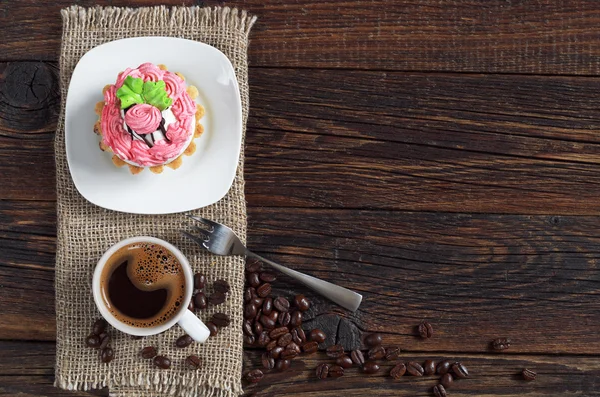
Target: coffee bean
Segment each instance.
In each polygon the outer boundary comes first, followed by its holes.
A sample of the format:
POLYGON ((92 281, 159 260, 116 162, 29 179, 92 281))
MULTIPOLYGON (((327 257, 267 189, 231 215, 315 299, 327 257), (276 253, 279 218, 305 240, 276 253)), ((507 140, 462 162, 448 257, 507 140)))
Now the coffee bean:
POLYGON ((159 368, 164 369, 169 369, 171 365, 171 363, 170 359, 164 356, 155 356, 153 360, 154 365, 159 368))
POLYGON ((91 334, 86 337, 86 341, 85 341, 87 346, 93 348, 99 348, 100 346, 101 341, 98 335, 94 334, 91 334))
POLYGON ((226 294, 230 292, 230 286, 228 282, 223 279, 219 279, 213 282, 213 290, 221 293, 226 294))
POLYGON ((255 317, 254 316, 254 321, 259 321, 261 316, 262 316, 262 309, 261 305, 257 305, 258 308, 259 306, 259 308, 255 317))
POLYGON ((376 362, 372 361, 366 361, 362 367, 364 372, 368 374, 373 374, 379 371, 380 367, 376 362))
POLYGON ((302 322, 302 312, 298 311, 294 311, 291 316, 290 323, 291 326, 293 327, 297 327, 301 326, 302 322))
POLYGON ((253 383, 257 383, 261 381, 264 375, 262 371, 260 369, 256 369, 248 372, 245 377, 248 382, 253 383))
POLYGON ((265 313, 264 312, 263 310, 263 314, 267 315, 274 323, 276 323, 279 315, 279 312, 275 311, 273 311, 269 314, 265 313))
POLYGON ((188 306, 188 310, 193 311, 195 311, 195 307, 193 297, 192 298, 189 303, 188 306))
POLYGON ((326 352, 327 356, 334 358, 340 357, 340 356, 344 355, 344 349, 342 345, 337 344, 327 347, 326 352))
POLYGON ((291 332, 293 340, 296 344, 301 345, 305 342, 306 342, 306 335, 304 331, 301 327, 297 327, 291 330, 291 332))
POLYGON ((244 334, 249 335, 253 335, 252 322, 251 320, 246 319, 243 321, 243 325, 242 327, 244 334))
POLYGON ((247 303, 256 295, 255 289, 252 287, 248 288, 247 288, 244 293, 244 302, 247 303))
POLYGON ((180 348, 184 348, 187 347, 194 341, 192 337, 186 334, 184 335, 183 335, 176 340, 175 345, 180 348))
POLYGON ((365 344, 369 347, 373 347, 378 346, 382 344, 382 335, 378 333, 372 333, 368 335, 367 335, 364 340, 365 344))
POLYGON ((157 355, 157 351, 155 347, 151 346, 147 346, 142 349, 140 355, 141 353, 142 358, 146 359, 150 359, 156 356, 157 355))
POLYGON ((253 326, 255 336, 256 335, 260 335, 263 331, 263 327, 261 323, 259 322, 255 322, 253 326))
POLYGON ((284 347, 290 344, 291 343, 293 338, 292 337, 291 332, 290 334, 289 332, 283 335, 282 335, 278 338, 277 345, 280 346, 284 347))
POLYGON ((263 272, 261 273, 260 274, 260 280, 267 283, 271 283, 276 280, 276 278, 275 274, 268 272, 263 272))
POLYGON ((301 351, 301 349, 299 345, 292 341, 286 348, 296 350, 299 354, 301 351))
POLYGON ((278 297, 274 300, 273 304, 276 310, 277 310, 281 312, 286 312, 288 311, 290 307, 290 303, 289 302, 286 298, 282 297, 278 297))
POLYGON ((253 335, 244 335, 243 338, 245 344, 249 346, 251 346, 255 344, 256 340, 255 336, 253 335))
POLYGON ((259 271, 261 267, 260 262, 254 259, 250 259, 246 264, 245 270, 247 271, 245 272, 252 273, 257 272, 259 271))
POLYGON ((275 359, 271 357, 269 353, 266 352, 262 354, 261 361, 264 369, 270 370, 274 368, 275 366, 275 359))
POLYGON ((528 369, 523 369, 522 372, 522 376, 524 380, 529 381, 534 381, 536 378, 537 374, 534 372, 528 369))
POLYGON ((382 346, 376 346, 368 351, 368 358, 372 360, 376 360, 384 358, 386 354, 385 348, 382 346))
POLYGON ((336 357, 335 363, 343 368, 349 368, 353 366, 353 363, 351 359, 348 355, 344 355, 337 358, 336 357))
POLYGON ((492 341, 492 348, 499 351, 508 349, 509 348, 511 344, 511 340, 507 338, 499 338, 492 341))
POLYGON ((289 360, 295 358, 299 353, 295 349, 285 348, 283 352, 281 352, 280 356, 282 359, 286 359, 289 360))
POLYGON ((280 372, 282 372, 290 368, 291 362, 289 359, 280 359, 276 361, 275 365, 275 369, 280 372))
POLYGON ((103 363, 108 363, 114 359, 114 353, 112 348, 110 347, 106 347, 102 349, 100 354, 100 358, 103 363))
POLYGON ((263 325, 265 329, 274 329, 276 324, 270 317, 265 315, 261 315, 259 319, 260 323, 263 325))
POLYGON ((327 364, 323 363, 323 364, 318 365, 316 369, 316 375, 318 379, 322 380, 327 378, 328 376, 330 366, 327 364))
POLYGON ((469 374, 467 369, 462 363, 458 362, 452 365, 452 371, 457 378, 466 378, 470 375, 469 374))
POLYGON ((441 362, 437 365, 437 371, 436 369, 437 374, 442 375, 443 375, 449 372, 451 369, 453 363, 450 361, 446 360, 441 362))
POLYGON ((194 295, 193 299, 195 308, 201 310, 206 309, 208 306, 208 301, 206 296, 203 292, 199 292, 194 295))
POLYGON ((276 339, 285 334, 289 332, 288 328, 286 327, 279 327, 270 331, 269 336, 272 338, 276 339))
POLYGON ((291 314, 288 312, 281 312, 279 315, 277 323, 283 326, 287 326, 290 324, 291 320, 291 314))
POLYGON ((224 303, 226 300, 226 296, 223 292, 216 291, 208 297, 208 301, 210 304, 215 306, 224 303))
POLYGON ((210 336, 213 337, 217 335, 218 333, 218 329, 217 325, 214 322, 210 321, 212 322, 208 322, 204 325, 206 325, 210 332, 210 336))
POLYGON ((302 312, 306 311, 310 308, 310 304, 308 300, 304 295, 300 294, 295 296, 294 301, 295 306, 302 312))
POLYGON ((255 288, 259 286, 261 283, 258 273, 249 273, 247 277, 247 281, 250 286, 255 288))
POLYGON ((385 356, 386 360, 391 361, 396 360, 400 356, 401 350, 398 346, 393 346, 385 348, 386 353, 385 356))
POLYGON ((325 333, 322 330, 318 329, 314 329, 312 330, 311 330, 309 335, 309 339, 318 343, 322 343, 325 341, 326 337, 325 333))
POLYGON ((264 299, 264 301, 262 307, 263 314, 268 315, 269 315, 272 313, 273 309, 273 301, 271 297, 268 297, 264 299))
POLYGON ((424 375, 431 375, 435 374, 436 370, 436 366, 434 361, 432 360, 426 360, 423 365, 424 373, 424 375))
POLYGON ((186 367, 191 370, 195 370, 201 367, 201 361, 199 357, 195 355, 191 355, 186 358, 184 362, 186 367))
POLYGON ((259 346, 264 347, 268 345, 268 344, 271 340, 268 334, 268 331, 264 330, 266 331, 262 331, 260 335, 258 336, 257 343, 259 346))
POLYGON ((363 366, 365 362, 365 359, 363 353, 359 350, 355 350, 351 352, 350 356, 353 363, 359 366, 363 366))
POLYGON ((318 343, 313 341, 309 342, 307 342, 302 345, 302 349, 304 353, 310 354, 316 352, 318 348, 318 343))
POLYGON ((227 314, 223 313, 216 313, 212 316, 211 320, 213 323, 219 327, 225 327, 229 326, 230 322, 230 318, 227 314))
POLYGON ((281 353, 284 351, 284 348, 279 346, 276 346, 269 352, 272 358, 273 357, 275 359, 279 358, 281 353))
POLYGON ((94 323, 92 329, 92 333, 99 336, 101 334, 106 330, 108 324, 105 319, 101 318, 98 318, 94 323))
POLYGON ((390 374, 391 377, 396 380, 403 376, 406 372, 406 365, 403 363, 399 363, 391 369, 390 374))
POLYGON ((200 273, 196 273, 194 276, 194 288, 198 290, 200 290, 204 288, 205 287, 206 279, 205 275, 200 273))
POLYGON ((431 338, 433 334, 433 329, 430 323, 424 321, 419 324, 418 328, 418 332, 421 338, 431 338))
POLYGON ((344 368, 338 365, 332 365, 334 366, 330 366, 328 373, 329 377, 334 378, 338 378, 343 376, 344 374, 344 368))
POLYGON ((433 387, 433 393, 435 397, 447 397, 447 394, 443 385, 439 384, 433 387))
POLYGON ((440 379, 440 384, 445 388, 449 388, 453 382, 454 381, 454 377, 449 373, 445 373, 440 379))
POLYGON ((271 341, 266 345, 265 349, 268 351, 269 351, 273 349, 278 346, 277 343, 277 339, 271 339, 271 341))
POLYGON ((271 294, 271 289, 272 291, 271 284, 267 283, 264 283, 257 288, 257 295, 262 298, 264 298, 269 295, 271 294))
POLYGON ((248 319, 252 319, 256 316, 258 311, 257 306, 252 303, 249 303, 245 305, 243 314, 244 318, 248 319))
POLYGON ((110 335, 106 333, 103 333, 99 336, 101 340, 100 342, 99 349, 103 350, 104 349, 108 346, 111 340, 111 339, 110 335))
POLYGON ((406 365, 408 373, 413 376, 423 376, 424 372, 424 370, 422 366, 418 363, 414 362, 408 362, 406 365))

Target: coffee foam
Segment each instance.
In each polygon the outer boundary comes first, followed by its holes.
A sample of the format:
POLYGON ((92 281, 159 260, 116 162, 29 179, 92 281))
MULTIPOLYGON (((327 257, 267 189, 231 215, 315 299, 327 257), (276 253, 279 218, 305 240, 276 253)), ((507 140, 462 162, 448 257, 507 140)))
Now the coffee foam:
POLYGON ((147 328, 156 326, 165 323, 182 309, 185 292, 185 278, 182 266, 174 254, 162 245, 150 243, 134 243, 121 248, 109 258, 106 265, 101 278, 101 287, 105 302, 111 313, 120 321, 131 326, 147 328), (167 289, 167 301, 161 310, 151 318, 141 319, 128 316, 118 310, 108 299, 109 280, 114 270, 127 260, 127 276, 136 288, 147 291, 167 289))

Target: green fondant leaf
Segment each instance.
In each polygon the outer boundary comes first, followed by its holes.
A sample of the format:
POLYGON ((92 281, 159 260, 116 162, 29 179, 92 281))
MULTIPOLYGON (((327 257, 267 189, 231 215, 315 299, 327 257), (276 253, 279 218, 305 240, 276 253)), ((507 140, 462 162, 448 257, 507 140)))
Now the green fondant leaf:
POLYGON ((162 80, 156 82, 148 81, 143 84, 143 92, 144 102, 148 104, 152 105, 156 107, 162 111, 169 107, 172 103, 172 99, 168 97, 165 86, 165 82, 162 80))
POLYGON ((144 103, 144 99, 142 95, 143 89, 144 84, 142 78, 134 78, 130 76, 127 76, 122 86, 117 90, 116 95, 121 101, 121 109, 125 109, 131 106, 136 104, 140 104, 144 103))

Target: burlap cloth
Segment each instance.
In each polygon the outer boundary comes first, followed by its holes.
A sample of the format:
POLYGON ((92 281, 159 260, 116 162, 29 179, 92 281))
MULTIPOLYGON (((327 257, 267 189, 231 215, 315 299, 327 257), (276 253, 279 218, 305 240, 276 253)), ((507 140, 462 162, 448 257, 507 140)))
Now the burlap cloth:
MULTIPOLYGON (((248 112, 247 52, 249 32, 256 18, 234 9, 187 7, 167 8, 163 6, 137 9, 107 7, 83 8, 74 6, 62 11, 63 31, 60 60, 62 105, 55 142, 57 186, 58 237, 55 287, 57 331, 56 385, 61 388, 83 390, 108 386, 111 394, 117 396, 233 396, 241 394, 242 344, 242 307, 244 260, 240 257, 216 257, 201 251, 181 236, 179 230, 189 223, 183 214, 149 216, 120 213, 103 209, 88 202, 78 193, 71 179, 66 160, 64 136, 64 107, 71 75, 79 59, 89 50, 98 45, 121 38, 140 36, 171 36, 200 41, 217 47, 232 61, 238 80, 242 99, 244 131, 248 112), (180 248, 190 261, 194 270, 205 273, 209 281, 223 278, 229 281, 232 288, 226 303, 206 310, 199 314, 205 322, 217 311, 231 314, 232 324, 202 345, 195 343, 185 349, 175 348, 174 341, 184 332, 177 326, 160 335, 137 340, 112 329, 115 358, 110 364, 100 363, 98 352, 85 346, 84 340, 95 319, 99 317, 92 298, 91 285, 94 266, 103 252, 113 244, 125 238, 138 235, 147 235, 165 239, 180 248), (157 346, 160 354, 170 357, 174 365, 168 371, 153 368, 152 360, 143 360, 138 353, 147 345, 157 346), (202 369, 195 371, 187 370, 182 362, 189 354, 197 354, 203 361, 202 369)), ((247 224, 243 172, 243 145, 235 180, 228 194, 216 204, 192 212, 228 225, 245 241, 247 224)))

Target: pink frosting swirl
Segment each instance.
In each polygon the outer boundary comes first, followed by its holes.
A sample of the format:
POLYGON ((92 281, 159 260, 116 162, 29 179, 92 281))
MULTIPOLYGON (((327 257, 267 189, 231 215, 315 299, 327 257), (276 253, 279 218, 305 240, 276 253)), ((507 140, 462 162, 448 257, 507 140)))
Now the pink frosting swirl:
MULTIPOLYGON (((134 69, 127 69, 119 75, 115 84, 111 86, 104 94, 105 104, 102 114, 101 121, 102 135, 104 143, 110 147, 116 155, 123 159, 145 166, 152 166, 164 164, 182 153, 190 137, 194 133, 192 123, 196 110, 195 103, 186 92, 186 86, 183 80, 174 73, 162 70, 150 63, 145 63, 134 69), (157 140, 152 148, 142 141, 132 139, 129 133, 124 129, 120 106, 120 101, 116 96, 116 90, 122 86, 127 75, 147 81, 165 80, 168 96, 173 100, 172 111, 177 121, 168 126, 166 132, 169 142, 164 139, 157 140)), ((159 110, 149 105, 136 105, 125 114, 125 122, 136 132, 141 134, 154 132, 162 118, 159 110), (148 106, 157 110, 147 110, 144 106, 148 106), (129 116, 137 107, 141 108, 135 113, 129 116), (154 125, 156 122, 156 127, 151 127, 147 124, 154 125), (145 116, 147 121, 142 122, 145 116), (134 118, 133 122, 129 117, 134 118)))
POLYGON ((160 124, 162 117, 160 110, 154 106, 147 104, 137 104, 130 108, 125 115, 125 122, 134 132, 141 134, 146 134, 155 132, 160 124))

